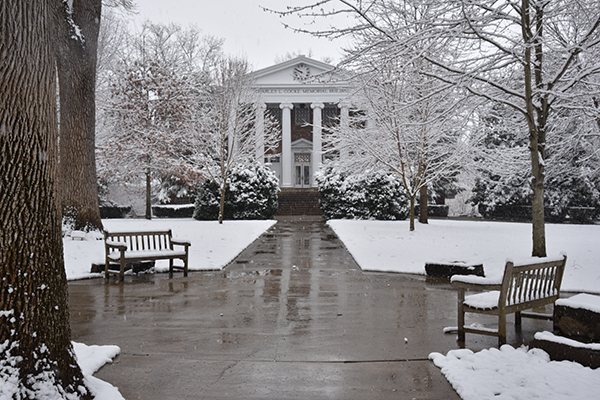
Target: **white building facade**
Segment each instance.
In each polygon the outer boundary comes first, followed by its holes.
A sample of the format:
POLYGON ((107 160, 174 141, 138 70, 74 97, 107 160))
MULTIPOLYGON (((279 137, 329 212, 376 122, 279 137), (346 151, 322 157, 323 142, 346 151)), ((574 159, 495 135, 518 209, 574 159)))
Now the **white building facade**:
MULTIPOLYGON (((279 148, 271 154, 265 155, 265 160, 277 174, 282 188, 307 188, 316 187, 314 176, 323 160, 323 135, 329 125, 347 123, 349 112, 349 104, 346 100, 350 93, 350 85, 334 73, 334 66, 303 56, 253 72, 255 83, 261 95, 261 105, 257 109, 258 114, 257 133, 259 137, 263 134, 261 120, 265 114, 273 116, 281 125, 281 138, 279 148)), ((257 148, 257 157, 262 158, 263 150, 257 148)))

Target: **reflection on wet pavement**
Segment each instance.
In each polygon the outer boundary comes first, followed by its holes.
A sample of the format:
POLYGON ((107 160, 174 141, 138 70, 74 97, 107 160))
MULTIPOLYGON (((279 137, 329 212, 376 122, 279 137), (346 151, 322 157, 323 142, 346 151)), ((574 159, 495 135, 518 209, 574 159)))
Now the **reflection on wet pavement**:
MULTIPOLYGON (((447 283, 428 283, 424 277, 399 274, 363 273, 335 235, 321 220, 280 221, 222 271, 197 272, 169 280, 166 274, 130 276, 122 282, 97 279, 69 283, 73 340, 91 344, 117 344, 123 351, 113 365, 106 366, 95 375, 117 386, 126 399, 197 399, 253 398, 264 399, 299 398, 382 399, 395 398, 459 399, 440 372, 427 358, 430 352, 446 352, 457 347, 455 335, 443 335, 442 328, 456 324, 456 295, 447 283)), ((471 346, 493 347, 493 339, 474 338, 471 346)))

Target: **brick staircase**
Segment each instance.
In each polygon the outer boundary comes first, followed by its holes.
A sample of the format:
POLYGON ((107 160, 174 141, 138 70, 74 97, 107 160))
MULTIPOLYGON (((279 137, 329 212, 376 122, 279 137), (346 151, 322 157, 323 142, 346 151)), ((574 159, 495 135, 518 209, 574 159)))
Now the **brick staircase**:
POLYGON ((276 215, 280 216, 301 215, 322 215, 319 205, 319 195, 316 188, 305 189, 283 188, 279 194, 279 206, 276 215))

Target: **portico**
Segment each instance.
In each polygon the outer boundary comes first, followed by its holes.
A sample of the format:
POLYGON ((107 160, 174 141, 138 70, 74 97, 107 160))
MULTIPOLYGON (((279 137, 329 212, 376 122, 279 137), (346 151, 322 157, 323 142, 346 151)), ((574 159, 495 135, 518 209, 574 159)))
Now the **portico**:
MULTIPOLYGON (((258 71, 252 74, 261 96, 262 106, 257 108, 258 118, 257 135, 262 135, 264 112, 277 120, 281 127, 281 140, 278 150, 266 155, 263 161, 269 162, 272 169, 278 174, 281 188, 305 188, 316 187, 314 173, 319 170, 323 157, 323 136, 324 128, 340 123, 345 124, 348 117, 348 107, 345 100, 349 93, 349 85, 334 72, 334 66, 302 56, 258 71)), ((257 155, 262 154, 261 149, 257 149, 257 155)))

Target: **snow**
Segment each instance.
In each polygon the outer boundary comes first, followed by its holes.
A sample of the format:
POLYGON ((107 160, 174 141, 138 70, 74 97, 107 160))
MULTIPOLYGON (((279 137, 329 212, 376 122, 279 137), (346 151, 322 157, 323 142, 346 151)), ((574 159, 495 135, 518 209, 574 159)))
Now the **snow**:
POLYGON ((469 296, 466 297, 464 303, 469 306, 480 309, 489 309, 496 308, 498 305, 500 291, 488 291, 469 296))
POLYGON ((74 351, 79 365, 84 375, 85 381, 89 389, 95 396, 95 400, 117 400, 124 399, 116 388, 108 383, 91 376, 105 364, 111 362, 114 357, 120 353, 120 348, 117 346, 88 346, 81 343, 73 342, 74 351))
MULTIPOLYGON (((116 346, 87 346, 81 343, 72 342, 75 356, 84 376, 84 381, 96 400, 124 400, 117 388, 93 376, 94 373, 120 353, 120 348, 116 346)), ((0 399, 20 398, 23 394, 22 387, 19 382, 17 363, 21 361, 19 357, 11 356, 10 351, 7 347, 7 340, 0 348, 3 357, 0 361, 2 376, 0 376, 0 399)), ((62 392, 54 383, 55 378, 47 372, 43 372, 35 378, 36 384, 30 389, 25 389, 28 398, 51 400, 56 400, 76 398, 76 396, 62 392)), ((41 354, 47 351, 46 345, 42 345, 41 354)), ((11 348, 16 347, 15 342, 11 348)))
POLYGON ((592 369, 573 362, 550 361, 547 353, 535 348, 530 350, 526 347, 514 348, 509 345, 504 345, 499 349, 493 348, 474 353, 469 349, 452 350, 445 356, 438 353, 432 353, 428 356, 442 372, 463 400, 507 399, 538 399, 569 400, 597 399, 600 392, 600 369, 592 369))
POLYGON ((494 279, 490 278, 483 277, 475 275, 453 275, 450 280, 453 282, 458 282, 470 284, 487 285, 501 285, 502 281, 501 277, 495 277, 494 279))
MULTIPOLYGON (((103 220, 104 228, 110 231, 135 231, 164 230, 171 229, 174 239, 189 240, 191 244, 189 251, 189 270, 219 270, 223 268, 251 243, 276 222, 272 220, 242 221, 225 221, 222 225, 215 221, 199 221, 190 219, 109 219, 103 220)), ((101 235, 89 233, 84 241, 75 241, 68 238, 63 239, 65 258, 65 266, 68 280, 82 279, 102 276, 102 274, 90 273, 92 263, 104 264, 104 242, 101 235)), ((162 272, 168 271, 168 261, 159 259, 156 263, 155 271, 162 272)), ((182 248, 175 245, 175 249, 182 248)))
POLYGON ((591 350, 600 351, 600 343, 584 343, 565 337, 557 336, 550 332, 545 331, 543 332, 535 332, 534 338, 538 340, 543 340, 565 345, 576 348, 583 348, 591 350))
MULTIPOLYGON (((531 224, 475 221, 438 220, 433 218, 428 224, 417 224, 414 232, 409 232, 408 221, 330 220, 329 224, 344 243, 363 270, 425 274, 425 262, 434 260, 444 264, 459 261, 471 264, 483 264, 486 277, 496 280, 501 279, 507 259, 523 260, 530 259, 532 245, 531 224)), ((600 237, 600 225, 546 224, 547 253, 553 260, 564 252, 567 256, 567 264, 561 287, 563 291, 574 292, 600 293, 600 247, 597 242, 600 237)))
POLYGON ((556 304, 567 307, 588 310, 596 313, 600 313, 600 296, 597 296, 584 293, 581 293, 576 295, 569 298, 556 300, 556 304))

